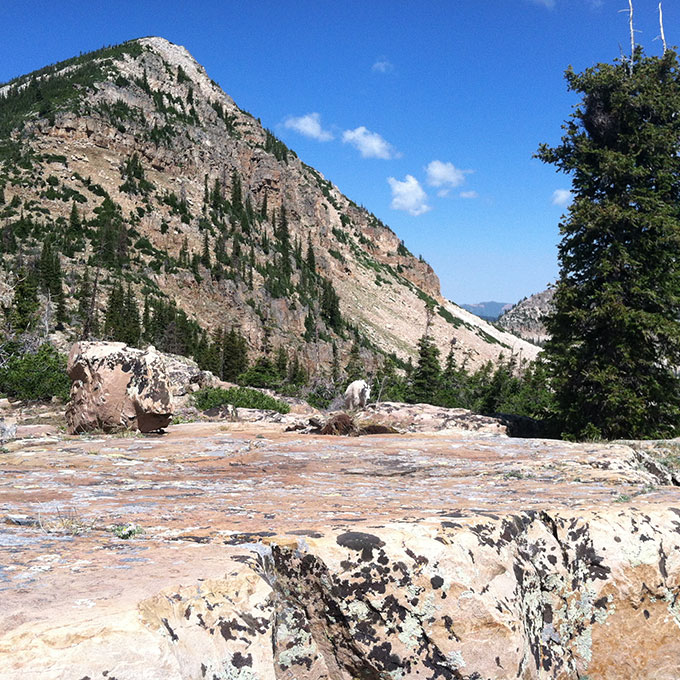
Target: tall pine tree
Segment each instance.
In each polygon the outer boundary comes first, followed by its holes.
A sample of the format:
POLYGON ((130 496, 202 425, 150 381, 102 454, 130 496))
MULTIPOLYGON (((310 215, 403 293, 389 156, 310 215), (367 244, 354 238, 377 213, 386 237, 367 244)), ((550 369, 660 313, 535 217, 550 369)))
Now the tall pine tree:
POLYGON ((647 57, 638 47, 632 59, 598 64, 578 74, 569 69, 566 74, 569 89, 581 95, 581 100, 566 124, 561 143, 553 148, 542 144, 537 156, 572 176, 573 202, 560 228, 562 236, 559 252, 561 270, 555 296, 555 310, 547 324, 552 337, 546 349, 563 432, 576 437, 594 436, 635 438, 675 436, 680 424, 680 382, 674 371, 680 364, 680 74, 676 52, 668 50, 660 57, 647 57))

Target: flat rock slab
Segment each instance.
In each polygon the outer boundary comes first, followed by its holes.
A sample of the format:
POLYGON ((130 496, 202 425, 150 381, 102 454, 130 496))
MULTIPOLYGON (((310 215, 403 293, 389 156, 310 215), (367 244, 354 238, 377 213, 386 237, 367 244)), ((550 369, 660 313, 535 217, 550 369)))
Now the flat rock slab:
POLYGON ((55 678, 348 678, 680 678, 680 498, 667 469, 668 445, 659 456, 652 447, 493 438, 480 439, 414 434, 362 438, 299 436, 262 425, 201 423, 176 426, 165 436, 52 437, 9 443, 0 455, 0 559, 0 678, 55 678))

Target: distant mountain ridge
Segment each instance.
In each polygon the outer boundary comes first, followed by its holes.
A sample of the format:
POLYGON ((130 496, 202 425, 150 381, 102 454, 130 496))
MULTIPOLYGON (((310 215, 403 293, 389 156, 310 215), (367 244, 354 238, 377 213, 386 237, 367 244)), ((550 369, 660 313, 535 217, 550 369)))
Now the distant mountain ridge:
POLYGON ((496 320, 501 314, 513 307, 513 303, 507 303, 491 301, 472 304, 461 304, 459 306, 486 320, 496 320))

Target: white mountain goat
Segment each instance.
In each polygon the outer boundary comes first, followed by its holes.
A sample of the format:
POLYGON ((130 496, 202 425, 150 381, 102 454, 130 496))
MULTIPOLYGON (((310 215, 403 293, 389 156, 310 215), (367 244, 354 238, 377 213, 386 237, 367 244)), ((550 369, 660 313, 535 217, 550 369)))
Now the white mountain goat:
POLYGON ((345 410, 353 410, 365 407, 370 397, 370 387, 365 380, 356 380, 348 385, 344 395, 345 410))

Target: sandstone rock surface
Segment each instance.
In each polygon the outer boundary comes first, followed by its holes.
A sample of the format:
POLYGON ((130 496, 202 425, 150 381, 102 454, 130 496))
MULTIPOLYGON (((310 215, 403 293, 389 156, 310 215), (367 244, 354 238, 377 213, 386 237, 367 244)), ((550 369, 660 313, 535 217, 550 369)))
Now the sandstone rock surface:
POLYGON ((680 675, 680 500, 671 467, 678 458, 679 442, 582 445, 550 441, 412 434, 363 438, 329 438, 280 433, 273 425, 199 423, 176 426, 165 436, 63 438, 8 445, 0 478, 0 504, 6 520, 0 531, 0 589, 4 606, 0 618, 0 679, 96 678, 185 680, 196 678, 260 679, 369 678, 677 679, 680 675), (125 541, 116 526, 144 528, 125 541))
POLYGON ((451 434, 464 434, 475 433, 479 436, 503 436, 508 434, 507 424, 497 418, 476 414, 466 409, 445 408, 426 404, 408 404, 393 402, 380 402, 368 405, 364 411, 358 413, 355 419, 357 424, 364 427, 371 424, 390 426, 400 431, 413 433, 420 432, 451 434))
POLYGON ((144 351, 128 347, 123 343, 82 342, 74 344, 69 355, 67 370, 72 382, 70 400, 66 412, 66 418, 70 433, 80 433, 101 430, 106 432, 127 429, 149 432, 165 428, 171 421, 173 407, 165 359, 151 347, 144 351))

